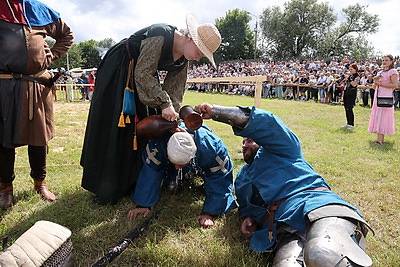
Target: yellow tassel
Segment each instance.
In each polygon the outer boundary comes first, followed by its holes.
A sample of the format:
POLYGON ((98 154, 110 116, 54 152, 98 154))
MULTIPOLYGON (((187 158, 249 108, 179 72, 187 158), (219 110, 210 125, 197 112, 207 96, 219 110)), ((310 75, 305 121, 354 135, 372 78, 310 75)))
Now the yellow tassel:
POLYGON ((138 150, 137 143, 137 137, 138 136, 134 135, 133 146, 133 150, 136 150, 134 151, 138 150))
POLYGON ((125 120, 125 123, 128 124, 132 123, 131 122, 130 117, 128 114, 125 120))
POLYGON ((125 127, 124 116, 123 112, 122 111, 119 119, 118 127, 125 127))
POLYGON ((272 242, 273 238, 273 232, 271 231, 269 231, 269 241, 272 242))

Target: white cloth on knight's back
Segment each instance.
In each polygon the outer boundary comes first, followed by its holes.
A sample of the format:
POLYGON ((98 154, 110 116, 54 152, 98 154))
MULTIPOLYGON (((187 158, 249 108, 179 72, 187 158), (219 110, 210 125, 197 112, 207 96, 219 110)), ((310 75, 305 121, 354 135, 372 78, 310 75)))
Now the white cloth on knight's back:
POLYGON ((168 142, 167 147, 168 158, 172 164, 180 165, 184 165, 188 163, 191 159, 195 157, 197 148, 192 136, 186 132, 178 132, 173 134, 170 138, 168 142))
POLYGON ((8 248, 0 255, 0 266, 15 267, 21 266, 30 267, 42 266, 45 261, 71 237, 71 232, 68 228, 52 222, 46 221, 38 221, 29 229, 24 233, 8 248))

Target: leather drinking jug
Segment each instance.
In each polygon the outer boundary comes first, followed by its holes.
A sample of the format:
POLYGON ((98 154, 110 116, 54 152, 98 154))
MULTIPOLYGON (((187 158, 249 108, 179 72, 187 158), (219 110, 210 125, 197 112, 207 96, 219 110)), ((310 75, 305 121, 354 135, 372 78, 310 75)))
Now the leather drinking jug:
POLYGON ((192 107, 188 105, 181 107, 181 108, 179 112, 179 116, 184 122, 186 126, 189 130, 194 131, 200 128, 203 123, 203 119, 201 115, 195 111, 194 111, 192 107))
POLYGON ((168 121, 163 118, 162 119, 162 115, 153 115, 145 118, 136 124, 136 131, 137 135, 145 138, 149 140, 155 140, 162 139, 170 130, 178 127, 178 122, 176 121, 168 121))

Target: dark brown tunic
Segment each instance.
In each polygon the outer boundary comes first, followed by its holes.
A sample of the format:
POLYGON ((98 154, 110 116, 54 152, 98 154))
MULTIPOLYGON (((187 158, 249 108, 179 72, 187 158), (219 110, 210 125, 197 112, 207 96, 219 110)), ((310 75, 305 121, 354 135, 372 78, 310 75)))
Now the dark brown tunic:
MULTIPOLYGON (((35 82, 10 78, 1 78, 0 83, 0 140, 3 146, 11 148, 27 144, 37 146, 41 146, 46 145, 48 141, 54 137, 54 125, 53 100, 50 88, 46 87, 41 84, 35 82)), ((10 74, 20 74, 29 75, 45 82, 51 78, 51 74, 46 71, 51 62, 58 59, 67 52, 73 42, 73 36, 69 27, 60 19, 56 21, 44 26, 29 27, 21 24, 12 23, 0 20, 0 73, 5 77, 10 74), (51 49, 54 59, 45 56, 44 46, 46 36, 52 37, 56 42, 51 49)))

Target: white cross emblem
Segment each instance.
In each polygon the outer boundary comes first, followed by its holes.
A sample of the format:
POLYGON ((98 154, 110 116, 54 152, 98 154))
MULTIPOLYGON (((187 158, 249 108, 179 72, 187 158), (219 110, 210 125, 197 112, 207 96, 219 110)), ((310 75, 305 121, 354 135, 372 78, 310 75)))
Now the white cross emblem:
POLYGON ((210 171, 213 172, 218 172, 216 171, 221 170, 224 174, 227 173, 228 170, 225 167, 225 166, 228 161, 228 159, 227 155, 223 161, 222 160, 219 156, 216 156, 215 160, 219 163, 219 166, 214 167, 210 168, 210 171))
POLYGON ((147 143, 146 150, 148 157, 146 159, 146 163, 149 164, 151 160, 154 164, 159 165, 161 164, 161 162, 155 158, 155 155, 159 152, 157 148, 154 148, 151 153, 149 147, 149 146, 147 143))

